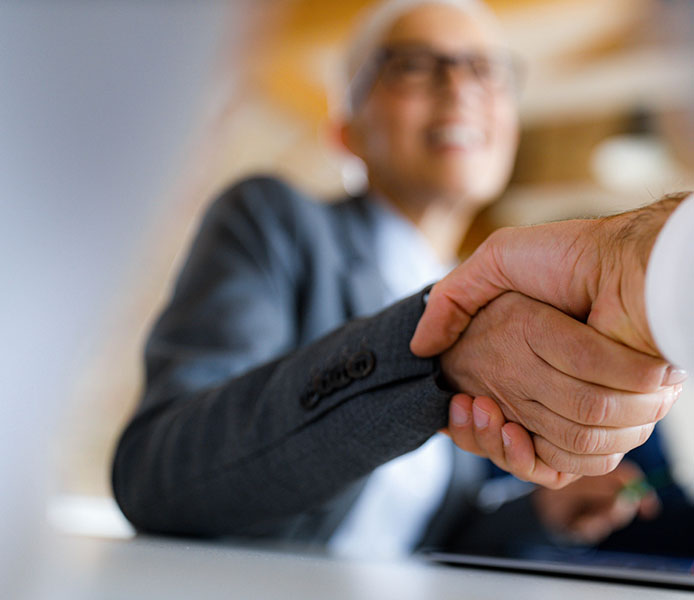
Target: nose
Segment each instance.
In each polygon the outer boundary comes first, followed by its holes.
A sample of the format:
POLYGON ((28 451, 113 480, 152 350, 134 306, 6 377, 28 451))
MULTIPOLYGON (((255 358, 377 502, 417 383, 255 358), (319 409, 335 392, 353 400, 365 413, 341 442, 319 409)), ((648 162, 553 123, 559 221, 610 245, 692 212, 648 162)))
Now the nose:
POLYGON ((476 101, 484 98, 487 94, 487 90, 472 71, 469 65, 459 62, 451 62, 440 66, 440 70, 438 76, 438 89, 440 93, 457 101, 476 101))

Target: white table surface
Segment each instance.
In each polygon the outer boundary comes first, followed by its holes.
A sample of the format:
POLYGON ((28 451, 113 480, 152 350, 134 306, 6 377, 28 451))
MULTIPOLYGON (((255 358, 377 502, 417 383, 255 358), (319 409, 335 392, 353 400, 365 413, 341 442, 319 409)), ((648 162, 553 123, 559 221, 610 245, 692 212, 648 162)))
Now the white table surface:
POLYGON ((691 592, 451 567, 428 564, 413 559, 399 562, 351 562, 300 554, 162 538, 139 538, 132 540, 120 540, 65 536, 56 540, 44 579, 45 597, 53 599, 90 600, 192 600, 240 599, 259 600, 298 599, 303 600, 433 599, 438 600, 456 599, 497 600, 504 598, 536 600, 595 600, 605 598, 620 600, 661 600, 692 598, 691 592))

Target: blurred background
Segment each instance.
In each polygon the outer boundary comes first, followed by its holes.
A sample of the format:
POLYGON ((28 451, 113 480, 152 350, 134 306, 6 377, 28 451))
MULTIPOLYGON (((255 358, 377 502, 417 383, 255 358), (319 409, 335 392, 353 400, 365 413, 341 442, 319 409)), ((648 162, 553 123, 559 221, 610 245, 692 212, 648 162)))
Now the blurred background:
MULTIPOLYGON (((50 517, 59 528, 130 535, 110 501, 110 460, 118 433, 136 404, 142 381, 142 350, 146 333, 166 296, 204 208, 224 186, 246 175, 262 172, 276 173, 327 202, 360 185, 359 166, 340 150, 333 134, 344 91, 342 49, 357 15, 370 1, 266 0, 254 3, 239 21, 222 25, 232 31, 218 53, 192 136, 185 143, 185 157, 165 192, 153 198, 145 220, 133 227, 128 250, 131 259, 122 271, 118 290, 101 307, 97 330, 83 350, 70 394, 72 401, 60 431, 56 451, 59 474, 50 517)), ((580 216, 606 214, 647 203, 667 192, 694 189, 694 1, 680 0, 488 0, 504 27, 510 47, 526 62, 525 83, 521 98, 522 138, 517 163, 510 186, 499 200, 481 215, 460 253, 464 257, 496 227, 580 216)), ((684 424, 694 422, 691 383, 664 425, 679 480, 694 494, 694 439, 684 424)))

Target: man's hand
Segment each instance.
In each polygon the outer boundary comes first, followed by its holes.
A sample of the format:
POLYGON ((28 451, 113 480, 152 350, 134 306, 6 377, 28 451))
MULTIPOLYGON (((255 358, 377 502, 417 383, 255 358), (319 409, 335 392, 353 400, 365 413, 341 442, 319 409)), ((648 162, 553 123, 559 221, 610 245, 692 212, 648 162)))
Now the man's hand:
MULTIPOLYGON (((510 470, 519 477, 554 487, 560 487, 567 482, 558 473, 600 475, 613 470, 626 452, 644 442, 650 434, 656 421, 664 416, 676 399, 678 388, 660 388, 668 366, 664 361, 635 351, 604 337, 588 326, 547 305, 516 293, 506 293, 479 312, 463 335, 440 359, 443 374, 450 387, 475 396, 488 396, 498 402, 504 417, 536 433, 533 446, 540 462, 525 462, 523 469, 517 465, 510 470)), ((498 445, 487 443, 487 456, 503 468, 506 458, 498 445)), ((470 449, 469 434, 449 425, 449 430, 455 442, 457 433, 464 449, 470 449)), ((493 423, 496 430, 504 424, 501 415, 497 415, 501 424, 493 423)), ((486 419, 491 422, 492 413, 489 407, 486 419)))
POLYGON ((559 472, 548 465, 536 455, 533 441, 529 433, 521 426, 515 423, 507 422, 500 408, 491 398, 483 397, 473 398, 465 394, 456 394, 451 401, 449 413, 449 426, 441 431, 450 436, 456 445, 464 450, 489 459, 502 469, 521 479, 552 489, 559 489, 578 479, 580 475, 559 472))
POLYGON ((549 531, 566 539, 571 542, 583 544, 597 544, 613 532, 626 526, 638 515, 644 519, 654 518, 660 510, 660 502, 656 494, 646 483, 641 469, 633 462, 625 460, 612 473, 599 477, 586 477, 569 485, 561 490, 538 489, 532 493, 533 504, 540 520, 549 531), (638 489, 638 494, 631 491, 638 489))
MULTIPOLYGON (((442 352, 454 343, 479 309, 507 290, 518 291, 529 297, 543 301, 592 326, 602 333, 633 348, 654 355, 658 354, 646 321, 644 301, 644 280, 648 257, 658 233, 670 214, 687 194, 681 194, 665 199, 639 210, 603 219, 567 221, 525 228, 502 229, 490 236, 470 258, 432 288, 426 308, 411 342, 412 352, 420 356, 431 356, 442 352)), ((666 373, 662 383, 668 385, 681 382, 687 376, 681 372, 666 373)))

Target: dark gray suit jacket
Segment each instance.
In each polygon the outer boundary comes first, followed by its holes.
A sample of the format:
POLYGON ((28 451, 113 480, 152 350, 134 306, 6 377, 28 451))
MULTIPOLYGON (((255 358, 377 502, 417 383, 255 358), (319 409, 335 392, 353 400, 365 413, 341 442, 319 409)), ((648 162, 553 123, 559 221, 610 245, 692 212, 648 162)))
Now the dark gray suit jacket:
MULTIPOLYGON (((146 347, 146 386, 141 403, 119 441, 112 472, 115 496, 126 517, 140 530, 171 533, 271 538, 321 544, 329 538, 358 495, 369 473, 380 465, 421 445, 446 423, 450 393, 439 385, 437 360, 415 358, 407 347, 423 308, 422 292, 374 315, 383 305, 383 284, 374 262, 372 221, 364 197, 328 205, 315 203, 274 178, 253 178, 226 190, 207 212, 171 298, 152 331, 146 347)), ((436 544, 465 510, 464 478, 459 461, 447 495, 425 538, 436 544)))

